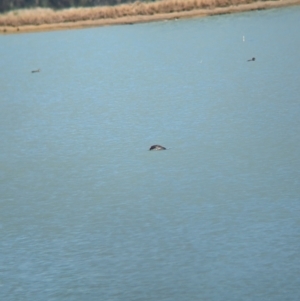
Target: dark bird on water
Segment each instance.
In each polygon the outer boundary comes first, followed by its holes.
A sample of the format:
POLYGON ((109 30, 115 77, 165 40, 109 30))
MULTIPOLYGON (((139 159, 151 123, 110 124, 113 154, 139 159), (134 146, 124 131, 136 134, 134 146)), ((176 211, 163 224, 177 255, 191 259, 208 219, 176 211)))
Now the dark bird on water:
POLYGON ((152 145, 149 150, 151 151, 152 150, 166 150, 166 148, 162 146, 158 145, 152 145))
POLYGON ((40 72, 40 69, 36 69, 38 70, 32 70, 31 73, 35 73, 40 72))
POLYGON ((255 57, 254 57, 251 59, 247 60, 248 62, 253 61, 255 61, 255 57))

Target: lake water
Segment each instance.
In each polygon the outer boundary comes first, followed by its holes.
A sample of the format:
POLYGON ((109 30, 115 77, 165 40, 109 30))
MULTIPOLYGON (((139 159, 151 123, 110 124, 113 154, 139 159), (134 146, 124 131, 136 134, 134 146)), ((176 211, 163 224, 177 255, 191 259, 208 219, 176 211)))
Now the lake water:
POLYGON ((7 301, 69 300, 134 301, 189 301, 300 300, 300 294, 300 67, 300 6, 281 9, 176 21, 53 32, 0 36, 0 266, 0 299, 7 301), (149 146, 159 143, 170 150, 149 152, 149 146), (32 74, 31 70, 39 68, 41 72, 32 74), (246 62, 253 57, 257 59, 253 62, 246 62))

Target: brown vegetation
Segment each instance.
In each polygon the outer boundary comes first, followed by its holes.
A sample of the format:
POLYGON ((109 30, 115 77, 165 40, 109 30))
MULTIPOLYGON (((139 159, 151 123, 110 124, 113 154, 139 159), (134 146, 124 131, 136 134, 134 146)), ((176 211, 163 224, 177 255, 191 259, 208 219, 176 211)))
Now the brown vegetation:
POLYGON ((172 18, 188 16, 203 15, 236 12, 238 7, 244 7, 240 10, 261 9, 271 7, 300 4, 300 0, 281 0, 273 1, 267 0, 263 1, 253 0, 162 0, 154 2, 137 2, 130 4, 123 4, 116 6, 104 6, 89 8, 73 8, 56 11, 48 8, 42 8, 12 11, 8 13, 0 15, 0 30, 2 31, 12 28, 16 31, 22 30, 22 28, 27 26, 29 31, 32 26, 48 25, 48 29, 55 29, 54 24, 66 24, 61 28, 68 28, 77 27, 81 23, 80 27, 97 25, 128 23, 142 22, 166 18, 167 19, 166 15, 172 16, 172 18), (198 12, 194 14, 191 12, 198 12))

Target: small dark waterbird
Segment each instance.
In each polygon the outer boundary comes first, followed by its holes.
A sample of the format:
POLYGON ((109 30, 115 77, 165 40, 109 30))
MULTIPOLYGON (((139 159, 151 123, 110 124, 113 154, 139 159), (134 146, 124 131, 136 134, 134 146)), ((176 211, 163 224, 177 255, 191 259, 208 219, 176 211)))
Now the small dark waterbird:
POLYGON ((154 150, 166 150, 166 148, 162 146, 158 145, 152 145, 149 150, 151 151, 154 150))
POLYGON ((247 60, 248 62, 253 61, 255 61, 255 57, 254 57, 251 59, 247 60))
POLYGON ((38 70, 32 70, 31 73, 36 73, 40 72, 40 69, 36 69, 38 70))

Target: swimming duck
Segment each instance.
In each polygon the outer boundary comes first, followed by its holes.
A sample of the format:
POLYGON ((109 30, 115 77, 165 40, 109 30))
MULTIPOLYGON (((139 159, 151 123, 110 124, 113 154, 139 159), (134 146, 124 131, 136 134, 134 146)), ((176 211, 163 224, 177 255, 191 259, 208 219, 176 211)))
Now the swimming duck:
POLYGON ((158 145, 152 145, 149 150, 151 151, 152 150, 166 150, 166 148, 162 146, 158 145))

